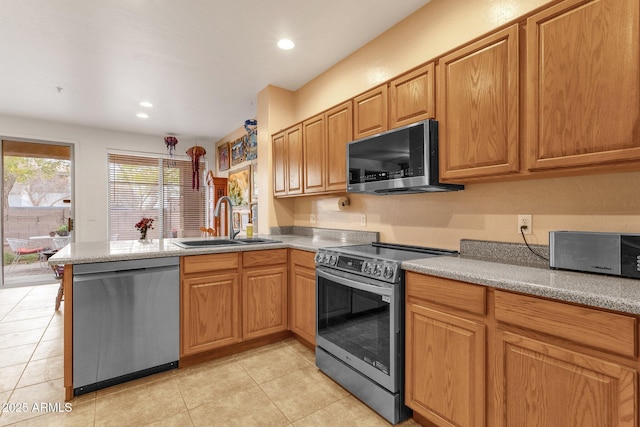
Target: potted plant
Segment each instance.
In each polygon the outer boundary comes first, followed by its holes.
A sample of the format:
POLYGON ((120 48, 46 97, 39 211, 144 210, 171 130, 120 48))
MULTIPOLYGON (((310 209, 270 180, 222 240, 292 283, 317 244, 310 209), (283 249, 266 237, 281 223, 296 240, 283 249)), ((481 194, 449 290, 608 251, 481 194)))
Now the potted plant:
POLYGON ((60 236, 68 236, 69 232, 68 233, 67 225, 63 224, 64 225, 60 225, 56 231, 56 233, 60 236))

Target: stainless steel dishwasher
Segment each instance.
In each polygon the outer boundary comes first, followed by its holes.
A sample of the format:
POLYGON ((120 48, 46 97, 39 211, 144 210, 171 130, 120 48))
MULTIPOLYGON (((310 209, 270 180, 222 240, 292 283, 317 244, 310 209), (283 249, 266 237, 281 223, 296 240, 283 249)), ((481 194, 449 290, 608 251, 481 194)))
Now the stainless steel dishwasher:
POLYGON ((177 367, 179 356, 179 257, 166 257, 137 260, 73 265, 73 374, 74 394, 78 395, 137 378, 177 367))

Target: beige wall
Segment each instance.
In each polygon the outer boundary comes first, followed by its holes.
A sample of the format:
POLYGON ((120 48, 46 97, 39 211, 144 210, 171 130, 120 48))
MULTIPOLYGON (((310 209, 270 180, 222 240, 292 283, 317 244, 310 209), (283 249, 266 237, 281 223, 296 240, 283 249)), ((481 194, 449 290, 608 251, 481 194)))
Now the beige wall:
MULTIPOLYGON (((640 172, 630 173, 468 185, 463 192, 396 196, 377 196, 349 195, 351 205, 346 212, 329 209, 324 197, 300 197, 291 202, 275 201, 284 210, 290 209, 290 215, 281 215, 271 224, 379 231, 383 241, 453 248, 458 248, 461 238, 515 242, 522 241, 517 231, 517 214, 532 214, 533 232, 529 242, 548 244, 548 231, 562 229, 633 232, 640 232, 640 172), (360 216, 366 214, 367 226, 360 226, 360 216), (309 222, 310 213, 317 216, 317 225, 309 222)), ((548 0, 433 0, 414 14, 298 90, 288 108, 295 107, 295 117, 284 126, 300 121, 349 98, 487 32, 544 4, 548 0)))
MULTIPOLYGON (((284 128, 295 121, 295 103, 292 91, 269 85, 257 94, 258 148, 257 162, 252 163, 258 167, 258 221, 254 224, 259 234, 268 234, 271 226, 282 224, 291 225, 293 221, 293 200, 289 199, 279 200, 273 198, 273 191, 271 169, 272 162, 271 151, 271 135, 284 128)), ((239 127, 215 143, 216 149, 220 144, 234 141, 247 133, 244 127, 239 127)), ((231 167, 229 171, 220 172, 217 167, 217 158, 216 156, 215 176, 222 177, 227 177, 230 170, 246 167, 247 163, 231 167)))
POLYGON ((369 89, 402 73, 488 32, 495 28, 529 12, 550 0, 433 0, 414 13, 354 53, 296 91, 297 113, 296 121, 300 121, 369 89))
MULTIPOLYGON (((78 242, 99 241, 108 240, 108 168, 107 153, 111 150, 160 154, 166 154, 166 147, 164 143, 164 135, 148 135, 123 132, 14 116, 0 115, 0 139, 23 139, 29 141, 63 143, 70 144, 73 148, 73 212, 75 223, 74 240, 78 242)), ((213 140, 180 137, 176 152, 177 157, 188 160, 185 154, 187 148, 197 144, 205 147, 207 154, 206 159, 211 163, 215 161, 213 140)))

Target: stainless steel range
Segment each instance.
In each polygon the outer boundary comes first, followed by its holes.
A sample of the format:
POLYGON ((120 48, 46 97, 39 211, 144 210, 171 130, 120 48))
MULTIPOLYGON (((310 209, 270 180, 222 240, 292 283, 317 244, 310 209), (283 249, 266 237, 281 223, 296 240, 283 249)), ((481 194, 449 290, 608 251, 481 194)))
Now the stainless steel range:
POLYGON ((394 425, 411 415, 411 410, 404 405, 404 271, 401 267, 402 261, 431 257, 457 254, 456 251, 381 243, 325 248, 318 251, 316 258, 317 323, 316 344, 316 366, 394 425))

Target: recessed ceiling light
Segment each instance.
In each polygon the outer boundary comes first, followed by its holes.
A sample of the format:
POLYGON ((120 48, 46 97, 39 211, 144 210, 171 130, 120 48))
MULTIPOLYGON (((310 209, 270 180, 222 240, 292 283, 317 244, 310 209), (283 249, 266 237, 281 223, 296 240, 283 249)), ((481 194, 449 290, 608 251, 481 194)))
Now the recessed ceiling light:
POLYGON ((139 118, 143 119, 147 119, 149 116, 145 113, 138 113, 135 115, 139 118))
POLYGON ((281 49, 285 50, 289 50, 293 48, 295 46, 294 42, 289 39, 282 39, 278 41, 277 46, 281 49))
POLYGON ((151 102, 147 101, 143 101, 139 103, 140 106, 148 108, 152 108, 153 106, 153 104, 151 102))

